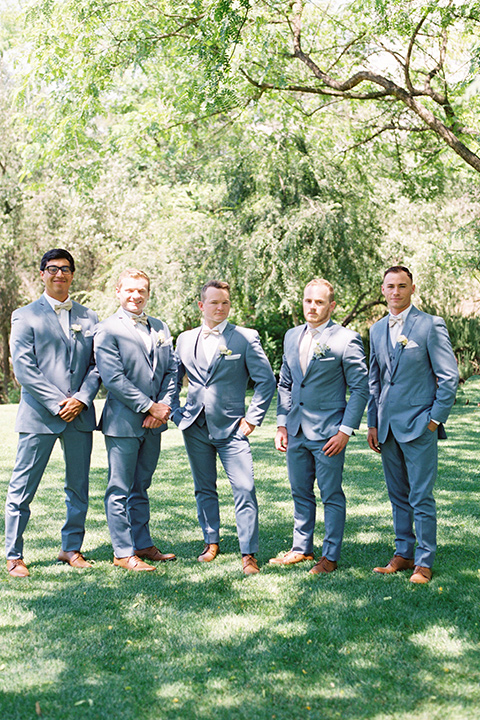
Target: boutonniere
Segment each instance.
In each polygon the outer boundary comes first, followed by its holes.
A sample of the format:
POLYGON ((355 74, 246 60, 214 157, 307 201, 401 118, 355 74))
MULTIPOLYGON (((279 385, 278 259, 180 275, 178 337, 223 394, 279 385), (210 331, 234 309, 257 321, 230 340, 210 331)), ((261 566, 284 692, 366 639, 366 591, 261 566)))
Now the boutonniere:
POLYGON ((82 333, 83 329, 81 325, 79 324, 72 324, 70 327, 70 329, 74 334, 76 337, 77 333, 82 333))
POLYGON ((218 349, 221 356, 230 356, 232 353, 233 352, 224 345, 220 345, 218 349))
POLYGON ((408 343, 408 338, 404 335, 400 335, 397 340, 397 343, 401 345, 405 348, 408 343))
POLYGON ((156 344, 157 347, 171 344, 172 342, 172 336, 167 339, 163 331, 160 331, 158 334, 156 344))
POLYGON ((316 358, 320 357, 324 357, 327 351, 331 349, 326 343, 321 344, 317 342, 313 350, 313 354, 316 358))

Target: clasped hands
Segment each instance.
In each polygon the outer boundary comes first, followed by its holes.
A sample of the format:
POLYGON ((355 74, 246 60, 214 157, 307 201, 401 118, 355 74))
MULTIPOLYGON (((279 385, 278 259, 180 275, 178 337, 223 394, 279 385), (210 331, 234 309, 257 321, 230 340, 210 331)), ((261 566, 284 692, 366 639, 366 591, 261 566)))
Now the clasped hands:
POLYGON ((160 427, 161 425, 166 424, 170 416, 171 407, 161 402, 154 402, 150 408, 142 424, 143 427, 150 429, 155 429, 160 427))

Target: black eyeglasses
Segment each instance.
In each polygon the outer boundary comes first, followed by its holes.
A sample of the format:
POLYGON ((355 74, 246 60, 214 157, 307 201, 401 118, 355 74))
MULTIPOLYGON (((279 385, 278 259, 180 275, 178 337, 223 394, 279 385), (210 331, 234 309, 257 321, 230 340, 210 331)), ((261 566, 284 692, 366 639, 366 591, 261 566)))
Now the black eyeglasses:
POLYGON ((48 266, 44 269, 51 275, 55 275, 59 272, 61 272, 63 276, 64 275, 68 276, 68 275, 72 274, 72 270, 70 266, 59 266, 51 265, 53 266, 48 266))

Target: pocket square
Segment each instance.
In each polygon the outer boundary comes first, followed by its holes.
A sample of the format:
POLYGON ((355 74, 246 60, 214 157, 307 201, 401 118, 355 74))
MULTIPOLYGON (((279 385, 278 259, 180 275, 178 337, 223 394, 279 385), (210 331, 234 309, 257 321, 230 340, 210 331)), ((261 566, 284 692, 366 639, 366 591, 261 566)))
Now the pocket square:
POLYGON ((233 354, 231 355, 225 355, 225 361, 230 361, 239 359, 241 356, 241 354, 233 354))
POLYGON ((405 348, 405 350, 414 348, 419 347, 417 343, 415 341, 411 340, 409 340, 406 345, 405 348))
POLYGON ((335 360, 335 357, 319 357, 318 359, 317 357, 317 362, 331 361, 335 360))

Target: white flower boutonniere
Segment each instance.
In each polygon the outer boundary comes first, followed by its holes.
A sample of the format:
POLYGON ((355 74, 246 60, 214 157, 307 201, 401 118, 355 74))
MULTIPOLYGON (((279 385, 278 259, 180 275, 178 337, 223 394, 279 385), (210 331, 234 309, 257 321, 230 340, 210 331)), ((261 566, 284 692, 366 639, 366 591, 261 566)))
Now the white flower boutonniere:
POLYGON ((219 354, 222 356, 228 356, 232 354, 232 351, 225 346, 226 345, 222 345, 218 347, 219 351, 219 354))
POLYGON ((158 334, 156 344, 157 347, 171 344, 172 343, 172 339, 170 336, 167 340, 163 331, 160 331, 158 334))
POLYGON ((79 324, 73 324, 70 326, 70 330, 76 335, 77 333, 81 333, 83 330, 82 326, 79 324))
POLYGON ((326 343, 320 344, 322 343, 317 342, 313 350, 313 354, 316 358, 323 357, 325 356, 326 352, 330 350, 331 349, 326 343))
POLYGON ((406 336, 402 335, 400 335, 397 340, 397 343, 401 345, 403 346, 401 347, 406 347, 406 346, 408 343, 408 339, 406 336))

